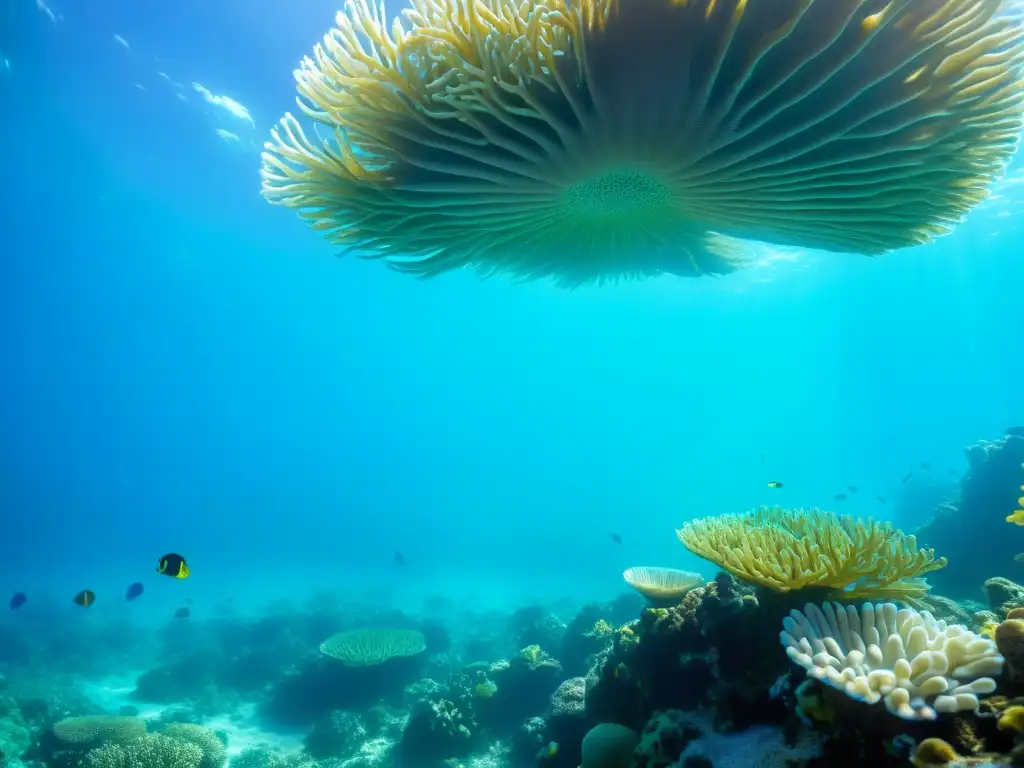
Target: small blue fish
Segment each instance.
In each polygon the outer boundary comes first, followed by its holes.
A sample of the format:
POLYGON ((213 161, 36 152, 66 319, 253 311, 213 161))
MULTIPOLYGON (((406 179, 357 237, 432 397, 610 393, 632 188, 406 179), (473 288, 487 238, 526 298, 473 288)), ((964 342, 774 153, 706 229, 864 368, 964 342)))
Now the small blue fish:
POLYGON ((15 610, 19 608, 27 602, 27 596, 22 591, 14 594, 9 603, 10 610, 15 610))
POLYGON ((190 617, 190 610, 186 607, 182 607, 177 610, 174 615, 174 619, 185 619, 190 617))
POLYGON ((144 593, 144 587, 140 582, 136 582, 131 584, 126 593, 125 598, 128 601, 133 601, 144 593))

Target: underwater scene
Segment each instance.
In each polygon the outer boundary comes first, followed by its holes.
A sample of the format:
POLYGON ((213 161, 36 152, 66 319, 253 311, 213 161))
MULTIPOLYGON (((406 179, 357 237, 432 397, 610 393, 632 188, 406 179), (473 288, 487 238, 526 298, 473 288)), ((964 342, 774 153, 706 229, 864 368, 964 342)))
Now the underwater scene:
POLYGON ((0 263, 0 768, 905 768, 1024 765, 1024 159, 1024 0, 0 0, 0 263))

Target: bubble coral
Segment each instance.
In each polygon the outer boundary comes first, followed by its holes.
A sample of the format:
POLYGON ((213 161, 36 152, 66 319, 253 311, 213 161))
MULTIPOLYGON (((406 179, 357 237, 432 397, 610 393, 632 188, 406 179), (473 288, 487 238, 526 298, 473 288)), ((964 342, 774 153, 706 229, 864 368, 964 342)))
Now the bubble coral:
POLYGON ((623 572, 624 581, 654 605, 677 605, 690 590, 704 585, 704 579, 698 574, 679 569, 659 567, 632 567, 623 572))
POLYGON ((320 652, 351 667, 367 667, 380 665, 392 659, 416 656, 425 651, 426 647, 424 635, 417 630, 399 629, 379 629, 372 628, 338 632, 320 644, 320 652))
POLYGON ((980 200, 1013 153, 1022 127, 1020 75, 1024 35, 1012 0, 482 0, 418 0, 390 23, 381 4, 349 0, 332 29, 296 72, 299 110, 319 128, 310 136, 290 113, 279 122, 262 156, 262 192, 267 201, 291 208, 343 251, 383 260, 402 271, 428 276, 464 266, 524 278, 552 277, 565 285, 667 273, 686 276, 728 273, 743 262, 729 236, 870 255, 928 241, 948 231, 980 200))
POLYGON ((948 626, 926 611, 920 612, 909 608, 899 609, 893 604, 865 604, 860 609, 827 602, 820 606, 808 603, 802 612, 794 609, 784 621, 780 639, 789 658, 807 671, 809 676, 842 691, 852 698, 872 704, 883 700, 888 711, 906 720, 935 720, 938 714, 978 710, 978 696, 993 693, 997 685, 993 678, 1001 673, 1004 661, 993 642, 959 625, 948 626))
POLYGON ((929 588, 922 576, 946 565, 945 558, 936 558, 932 549, 918 549, 915 537, 894 529, 891 525, 813 509, 786 510, 779 507, 763 507, 744 514, 729 514, 688 521, 676 532, 679 539, 690 551, 718 565, 742 581, 782 593, 812 587, 835 589, 837 599, 894 599, 910 603, 924 596, 929 588))

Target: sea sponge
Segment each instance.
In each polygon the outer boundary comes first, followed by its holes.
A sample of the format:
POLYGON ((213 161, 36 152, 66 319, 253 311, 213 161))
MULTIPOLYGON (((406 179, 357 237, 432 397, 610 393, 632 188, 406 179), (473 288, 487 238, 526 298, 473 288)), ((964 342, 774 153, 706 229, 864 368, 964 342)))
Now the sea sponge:
POLYGON ((690 590, 705 585, 704 579, 698 574, 679 569, 659 567, 644 567, 629 567, 623 574, 624 581, 654 605, 677 605, 690 590))
POLYGON ((52 729, 55 736, 61 741, 68 744, 83 745, 104 742, 115 742, 126 741, 146 735, 146 725, 141 719, 134 717, 98 715, 89 715, 68 718, 55 722, 52 729))
POLYGON ((1009 618, 995 627, 994 639, 999 651, 1006 660, 1009 677, 1013 680, 1018 681, 1024 678, 1024 620, 1016 618, 1009 618))
POLYGON ((933 766, 940 766, 959 761, 961 757, 949 743, 939 738, 931 737, 923 740, 913 749, 912 764, 917 768, 929 768, 933 766))
POLYGON ((125 743, 110 743, 90 751, 86 756, 85 765, 89 768, 200 768, 203 761, 203 751, 198 745, 181 741, 159 734, 150 734, 125 743))
POLYGON ((601 723, 590 729, 583 738, 581 747, 582 757, 581 768, 629 768, 633 761, 633 752, 640 740, 639 734, 631 728, 615 723, 601 723))
POLYGON ((894 599, 911 603, 925 595, 929 587, 922 577, 927 573, 946 566, 946 559, 936 557, 932 549, 918 549, 915 537, 893 529, 891 525, 813 509, 786 510, 779 507, 763 507, 744 514, 730 514, 691 520, 676 531, 677 537, 690 551, 718 565, 743 581, 782 593, 812 587, 835 589, 837 599, 894 599))
POLYGON ((1020 75, 1024 37, 1013 0, 770 0, 417 0, 392 22, 378 3, 348 0, 332 29, 296 72, 300 109, 319 129, 309 136, 294 116, 285 114, 262 153, 262 193, 269 202, 289 207, 344 251, 384 260, 402 271, 428 276, 464 266, 526 278, 551 276, 565 284, 662 274, 725 274, 742 263, 734 244, 720 235, 873 255, 928 241, 949 230, 980 201, 1013 154, 1022 125, 1020 75))
POLYGON ((164 734, 181 742, 193 744, 199 747, 202 751, 202 758, 198 768, 222 768, 226 760, 226 747, 214 731, 196 724, 186 723, 172 723, 165 729, 164 734))
POLYGON ((348 666, 357 667, 375 666, 396 658, 416 656, 425 651, 426 645, 424 635, 417 630, 399 629, 381 629, 372 628, 345 631, 337 633, 326 640, 320 645, 320 652, 342 662, 348 666))
POLYGON ((1018 705, 1013 705, 1006 708, 1000 715, 998 721, 998 728, 1001 730, 1009 730, 1019 733, 1024 730, 1024 706, 1018 705))
POLYGON ((805 669, 808 675, 846 693, 852 698, 872 704, 883 701, 890 712, 906 720, 934 720, 938 714, 978 710, 978 696, 992 693, 997 686, 993 678, 1001 673, 1004 661, 993 642, 959 625, 949 626, 926 611, 920 612, 909 608, 899 609, 893 604, 864 604, 859 612, 855 607, 826 602, 819 607, 808 602, 803 612, 794 609, 784 621, 780 639, 790 659, 805 669))

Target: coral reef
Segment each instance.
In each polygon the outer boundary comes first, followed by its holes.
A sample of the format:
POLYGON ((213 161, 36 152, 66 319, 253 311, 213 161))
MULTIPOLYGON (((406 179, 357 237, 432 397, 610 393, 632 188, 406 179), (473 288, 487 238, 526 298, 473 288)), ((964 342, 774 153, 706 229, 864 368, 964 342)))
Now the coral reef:
POLYGON ((986 579, 1020 575, 1024 567, 1014 559, 1022 550, 1022 541, 1007 525, 1005 517, 1015 509, 1020 486, 1024 484, 1024 435, 1008 434, 1001 439, 990 442, 982 441, 965 449, 968 468, 960 483, 959 499, 949 502, 936 511, 935 517, 916 532, 919 539, 942 552, 949 560, 949 567, 929 575, 929 580, 935 589, 948 597, 968 599, 977 597, 977 585, 986 579))

